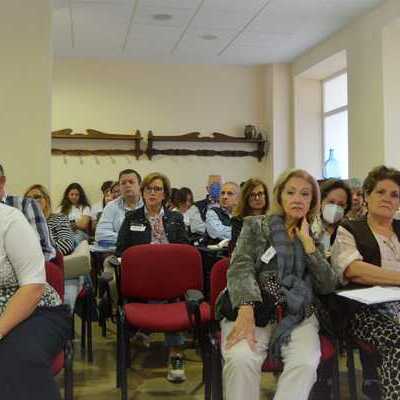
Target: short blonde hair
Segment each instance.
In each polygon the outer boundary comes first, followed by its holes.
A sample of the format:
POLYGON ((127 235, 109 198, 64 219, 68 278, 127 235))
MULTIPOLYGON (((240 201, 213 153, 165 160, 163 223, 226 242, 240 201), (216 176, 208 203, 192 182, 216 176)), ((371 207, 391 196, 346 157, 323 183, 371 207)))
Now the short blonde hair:
POLYGON ((312 190, 312 197, 311 201, 310 208, 307 214, 307 219, 309 222, 319 215, 320 209, 320 190, 317 181, 307 171, 300 169, 291 169, 283 172, 278 178, 274 186, 273 191, 273 196, 271 208, 270 213, 272 215, 279 215, 284 216, 285 213, 282 206, 282 193, 288 181, 292 178, 300 178, 306 181, 311 184, 312 190))
POLYGON ((44 216, 48 217, 52 212, 52 206, 50 196, 48 191, 46 187, 40 184, 34 184, 27 189, 24 194, 24 197, 28 197, 28 195, 31 191, 36 190, 40 192, 45 200, 46 201, 45 214, 49 214, 44 216))

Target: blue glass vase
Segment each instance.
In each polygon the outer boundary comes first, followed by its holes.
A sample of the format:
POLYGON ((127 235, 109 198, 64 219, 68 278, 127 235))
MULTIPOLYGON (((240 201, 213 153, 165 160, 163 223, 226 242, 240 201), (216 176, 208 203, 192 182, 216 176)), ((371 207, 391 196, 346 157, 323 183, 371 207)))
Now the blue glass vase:
POLYGON ((341 178, 339 162, 335 159, 334 154, 334 149, 330 149, 329 152, 329 156, 327 160, 325 161, 323 171, 323 176, 325 179, 332 178, 341 178))

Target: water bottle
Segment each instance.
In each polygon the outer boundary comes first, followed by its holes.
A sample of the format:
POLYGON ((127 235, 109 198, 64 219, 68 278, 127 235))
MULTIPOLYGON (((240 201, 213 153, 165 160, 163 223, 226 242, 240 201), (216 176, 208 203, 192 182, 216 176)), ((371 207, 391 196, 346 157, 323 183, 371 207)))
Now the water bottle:
POLYGON ((332 178, 341 178, 340 167, 338 161, 335 159, 334 154, 334 149, 331 148, 329 151, 329 156, 327 160, 325 161, 323 171, 323 176, 325 179, 332 178))

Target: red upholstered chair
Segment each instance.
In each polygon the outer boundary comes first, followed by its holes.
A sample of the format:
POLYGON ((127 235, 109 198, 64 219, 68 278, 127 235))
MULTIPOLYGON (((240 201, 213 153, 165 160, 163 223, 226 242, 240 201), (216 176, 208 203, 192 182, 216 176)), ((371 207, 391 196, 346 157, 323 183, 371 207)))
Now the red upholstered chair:
MULTIPOLYGON (((209 338, 211 343, 211 361, 212 369, 211 380, 205 384, 211 386, 212 400, 223 400, 222 373, 222 365, 223 361, 220 346, 221 339, 220 336, 219 324, 215 319, 215 303, 220 292, 225 289, 227 283, 226 276, 229 266, 229 258, 225 258, 216 262, 211 271, 210 292, 210 303, 211 315, 214 320, 210 325, 212 327, 209 338)), ((338 364, 336 351, 334 345, 326 336, 320 335, 321 349, 321 358, 320 365, 318 369, 318 374, 329 374, 333 381, 332 389, 333 399, 338 400, 339 398, 338 364)), ((283 369, 283 364, 279 361, 275 361, 268 356, 263 365, 262 370, 264 372, 280 373, 283 369)))
MULTIPOLYGON (((58 375, 64 368, 64 396, 65 400, 73 400, 73 352, 72 341, 68 340, 65 345, 63 350, 54 358, 52 365, 52 370, 54 375, 58 375)), ((46 262, 45 266, 46 270, 46 280, 57 292, 63 301, 64 293, 64 275, 63 270, 58 264, 51 262, 46 262)))
MULTIPOLYGON (((117 376, 117 384, 121 389, 121 396, 122 400, 127 400, 127 357, 129 342, 129 336, 139 330, 155 332, 178 332, 200 327, 200 337, 204 337, 201 332, 205 333, 204 325, 209 321, 210 315, 209 305, 203 301, 200 301, 196 318, 188 311, 189 303, 185 301, 185 295, 189 289, 201 291, 203 287, 202 268, 201 257, 197 249, 191 246, 182 244, 146 244, 130 247, 123 253, 121 267, 120 276, 117 275, 117 281, 120 292, 120 303, 118 319, 117 341, 118 345, 117 376), (164 303, 148 303, 149 300, 166 302, 164 303)), ((201 345, 203 360, 203 374, 208 373, 204 362, 206 355, 206 349, 201 345)), ((200 340, 201 344, 205 344, 205 340, 200 340)))

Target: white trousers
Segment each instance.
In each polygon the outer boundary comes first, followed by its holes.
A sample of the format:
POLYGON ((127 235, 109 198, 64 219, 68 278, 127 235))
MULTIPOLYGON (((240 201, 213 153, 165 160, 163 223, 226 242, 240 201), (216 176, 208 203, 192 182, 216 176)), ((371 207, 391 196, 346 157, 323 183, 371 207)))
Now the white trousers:
MULTIPOLYGON (((285 367, 279 378, 274 400, 307 400, 310 392, 317 378, 316 372, 320 359, 319 323, 316 317, 313 315, 305 320, 292 331, 290 342, 282 348, 282 359, 285 367)), ((270 324, 263 328, 256 327, 255 335, 257 340, 255 353, 251 350, 246 340, 242 340, 228 350, 224 348, 226 338, 232 329, 234 323, 224 319, 221 323, 222 337, 222 351, 224 359, 223 378, 224 396, 225 400, 258 400, 260 397, 261 369, 267 355, 267 350, 272 331, 276 325, 270 324)))

